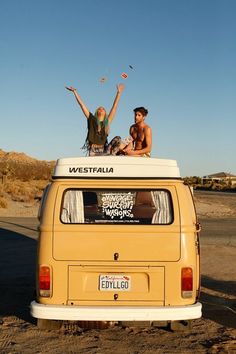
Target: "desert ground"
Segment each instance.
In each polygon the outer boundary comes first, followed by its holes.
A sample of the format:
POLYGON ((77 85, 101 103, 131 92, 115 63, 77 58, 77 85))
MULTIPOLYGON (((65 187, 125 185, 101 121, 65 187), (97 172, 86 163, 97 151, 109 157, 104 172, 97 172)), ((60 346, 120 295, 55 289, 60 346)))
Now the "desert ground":
POLYGON ((193 321, 191 330, 187 332, 172 332, 166 328, 151 327, 146 324, 139 326, 114 326, 106 329, 86 328, 81 328, 78 323, 69 323, 65 322, 60 330, 39 330, 36 325, 36 321, 29 315, 29 305, 34 296, 34 276, 37 239, 37 219, 38 203, 24 203, 10 202, 7 209, 0 208, 0 246, 1 258, 0 277, 1 281, 0 304, 0 353, 7 354, 55 353, 124 354, 135 354, 210 353, 236 353, 236 208, 236 193, 202 192, 194 191, 194 197, 198 216, 202 226, 201 239, 201 265, 202 283, 200 300, 203 306, 203 315, 201 319, 193 321))

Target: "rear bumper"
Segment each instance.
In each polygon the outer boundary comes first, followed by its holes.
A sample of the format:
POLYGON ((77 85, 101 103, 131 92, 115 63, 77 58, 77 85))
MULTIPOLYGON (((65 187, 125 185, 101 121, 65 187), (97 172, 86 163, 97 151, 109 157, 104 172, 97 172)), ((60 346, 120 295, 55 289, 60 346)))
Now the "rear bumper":
POLYGON ((149 307, 131 306, 127 307, 121 306, 77 306, 55 305, 48 305, 40 304, 34 301, 32 301, 30 307, 31 315, 36 318, 43 319, 59 320, 104 321, 164 321, 187 320, 196 319, 202 317, 202 305, 198 302, 192 305, 184 306, 149 307))

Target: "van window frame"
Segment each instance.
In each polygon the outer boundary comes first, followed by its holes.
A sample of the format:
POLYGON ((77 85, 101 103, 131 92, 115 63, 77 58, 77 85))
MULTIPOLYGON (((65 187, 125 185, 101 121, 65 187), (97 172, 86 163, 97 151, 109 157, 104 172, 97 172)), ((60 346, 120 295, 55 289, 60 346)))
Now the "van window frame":
POLYGON ((128 226, 128 225, 135 226, 133 225, 158 226, 167 226, 172 225, 175 221, 175 215, 174 211, 173 198, 172 194, 170 190, 166 188, 135 188, 137 189, 131 188, 123 188, 125 189, 118 188, 114 188, 110 189, 106 188, 87 188, 69 187, 64 190, 62 195, 60 209, 60 214, 59 218, 61 223, 65 225, 106 225, 119 226, 123 225, 128 226), (129 192, 147 192, 162 191, 168 194, 168 203, 170 215, 170 222, 166 223, 154 223, 128 222, 127 220, 123 222, 109 222, 109 220, 106 220, 107 222, 64 222, 62 219, 62 212, 64 204, 64 199, 67 192, 72 190, 84 192, 105 192, 103 193, 110 192, 118 192, 122 193, 129 192))

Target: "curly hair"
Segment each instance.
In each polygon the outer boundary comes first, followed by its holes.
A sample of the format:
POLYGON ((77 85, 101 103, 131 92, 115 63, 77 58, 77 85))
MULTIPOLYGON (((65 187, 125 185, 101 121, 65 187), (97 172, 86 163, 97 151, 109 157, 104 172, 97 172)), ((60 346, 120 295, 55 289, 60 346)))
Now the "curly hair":
POLYGON ((133 110, 136 114, 136 112, 140 112, 143 116, 147 116, 148 112, 148 110, 146 108, 142 107, 138 107, 133 110))

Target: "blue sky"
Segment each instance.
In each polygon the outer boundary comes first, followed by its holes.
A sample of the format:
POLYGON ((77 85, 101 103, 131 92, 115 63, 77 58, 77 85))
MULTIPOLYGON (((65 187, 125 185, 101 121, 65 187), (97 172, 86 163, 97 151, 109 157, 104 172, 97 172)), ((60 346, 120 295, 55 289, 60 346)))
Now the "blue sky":
POLYGON ((85 141, 87 122, 72 94, 65 90, 65 85, 75 86, 89 109, 93 112, 100 104, 110 110, 116 91, 116 84, 123 82, 125 87, 109 137, 120 135, 124 138, 128 135, 129 126, 133 123, 133 108, 144 105, 150 111, 146 121, 153 129, 153 142, 152 157, 177 159, 183 176, 203 175, 222 171, 236 174, 235 158, 236 148, 236 97, 236 0, 149 0, 145 1, 125 0, 0 0, 0 114, 1 120, 0 149, 21 152, 42 160, 54 160, 60 157, 78 156, 82 154, 81 147, 85 141), (108 80, 102 84, 98 81, 104 75, 108 80), (122 71, 129 75, 126 80, 121 78, 122 71))

